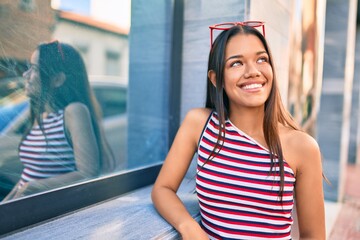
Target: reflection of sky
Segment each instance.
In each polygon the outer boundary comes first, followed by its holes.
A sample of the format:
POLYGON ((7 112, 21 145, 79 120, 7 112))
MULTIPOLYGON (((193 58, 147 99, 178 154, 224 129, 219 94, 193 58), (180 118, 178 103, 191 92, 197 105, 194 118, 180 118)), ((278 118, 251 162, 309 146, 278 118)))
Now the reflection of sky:
POLYGON ((61 0, 60 3, 60 9, 68 11, 76 12, 81 14, 88 15, 90 14, 90 0, 61 0))
POLYGON ((131 12, 131 0, 52 0, 52 7, 56 9, 60 9, 66 11, 75 12, 83 15, 87 15, 97 19, 98 20, 106 22, 117 25, 123 28, 128 30, 130 28, 131 12))

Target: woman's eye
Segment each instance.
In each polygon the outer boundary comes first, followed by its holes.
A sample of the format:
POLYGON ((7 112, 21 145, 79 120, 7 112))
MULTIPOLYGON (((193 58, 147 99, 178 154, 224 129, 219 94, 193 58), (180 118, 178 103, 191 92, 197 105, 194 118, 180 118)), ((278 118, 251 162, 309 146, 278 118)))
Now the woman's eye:
POLYGON ((240 66, 243 64, 239 61, 237 61, 232 63, 231 62, 231 67, 235 67, 240 66))
POLYGON ((267 62, 268 62, 267 58, 265 57, 260 57, 257 61, 258 63, 267 62))

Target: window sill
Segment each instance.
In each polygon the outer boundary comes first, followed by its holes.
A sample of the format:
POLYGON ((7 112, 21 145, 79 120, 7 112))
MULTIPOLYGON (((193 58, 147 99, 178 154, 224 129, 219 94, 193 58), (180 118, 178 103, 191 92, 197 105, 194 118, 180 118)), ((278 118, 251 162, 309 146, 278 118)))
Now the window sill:
MULTIPOLYGON (((3 240, 17 239, 15 240, 28 239, 125 239, 180 239, 176 230, 171 226, 158 214, 153 206, 150 196, 152 185, 150 185, 112 199, 69 214, 50 221, 7 236, 3 240)), ((194 179, 185 178, 178 192, 179 197, 181 198, 189 212, 195 219, 199 220, 199 207, 197 201, 196 195, 192 193, 194 189, 194 179)))

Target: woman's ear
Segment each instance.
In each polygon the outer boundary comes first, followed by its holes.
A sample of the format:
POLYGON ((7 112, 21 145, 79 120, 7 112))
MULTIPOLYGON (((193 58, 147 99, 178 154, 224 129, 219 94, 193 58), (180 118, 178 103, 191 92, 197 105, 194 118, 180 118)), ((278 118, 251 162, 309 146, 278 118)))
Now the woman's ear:
POLYGON ((216 74, 214 70, 209 70, 208 73, 208 77, 215 88, 216 88, 216 74))
POLYGON ((66 77, 64 73, 63 72, 59 72, 61 73, 56 74, 53 79, 53 85, 54 87, 58 87, 62 86, 66 79, 66 77))

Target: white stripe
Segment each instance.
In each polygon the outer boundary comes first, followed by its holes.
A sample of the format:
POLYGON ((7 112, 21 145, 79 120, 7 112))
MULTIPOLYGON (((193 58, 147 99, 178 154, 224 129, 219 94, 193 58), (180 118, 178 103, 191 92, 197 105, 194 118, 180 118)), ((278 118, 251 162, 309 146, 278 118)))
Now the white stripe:
POLYGON ((20 149, 24 151, 28 151, 38 153, 42 153, 51 152, 55 153, 68 152, 72 152, 72 149, 68 147, 62 147, 48 146, 47 148, 45 147, 36 147, 36 148, 29 146, 21 146, 20 149))
POLYGON ((49 166, 66 165, 75 164, 72 160, 72 159, 60 161, 56 161, 56 162, 50 160, 50 161, 39 160, 25 159, 23 161, 24 166, 25 165, 30 165, 45 166, 49 166))
POLYGON ((51 172, 67 170, 65 171, 74 170, 75 170, 75 166, 73 165, 66 165, 68 166, 62 165, 58 165, 60 166, 53 168, 55 167, 49 167, 43 166, 39 167, 31 164, 25 164, 28 168, 29 171, 33 170, 36 171, 47 171, 51 172))
POLYGON ((52 141, 47 141, 49 142, 43 141, 37 141, 37 142, 25 140, 23 142, 24 145, 31 146, 49 146, 47 145, 53 146, 66 145, 70 147, 71 148, 66 140, 52 141))
MULTIPOLYGON (((21 152, 19 154, 20 157, 31 158, 35 159, 39 159, 43 160, 44 159, 55 160, 60 158, 60 157, 52 154, 45 154, 45 153, 40 155, 38 154, 33 154, 21 152)), ((63 154, 61 157, 62 158, 68 158, 70 159, 74 157, 75 156, 71 153, 67 153, 69 154, 63 154)))
MULTIPOLYGON (((50 128, 44 128, 44 132, 47 134, 55 132, 58 132, 63 130, 63 126, 61 125, 56 127, 50 128)), ((42 129, 32 129, 30 132, 30 134, 35 135, 41 135, 44 133, 40 130, 42 129)))
MULTIPOLYGON (((239 159, 239 154, 241 154, 241 159, 253 161, 261 163, 269 163, 270 161, 269 157, 263 157, 253 156, 243 155, 245 154, 240 152, 234 153, 230 152, 223 148, 221 150, 221 154, 237 159, 239 159)), ((234 151, 246 151, 249 155, 259 153, 253 149, 246 147, 240 146, 236 146, 238 147, 235 147, 234 151)), ((211 152, 213 150, 214 146, 215 145, 210 145, 207 143, 202 141, 201 146, 211 152)))

